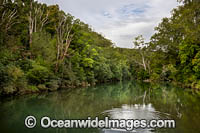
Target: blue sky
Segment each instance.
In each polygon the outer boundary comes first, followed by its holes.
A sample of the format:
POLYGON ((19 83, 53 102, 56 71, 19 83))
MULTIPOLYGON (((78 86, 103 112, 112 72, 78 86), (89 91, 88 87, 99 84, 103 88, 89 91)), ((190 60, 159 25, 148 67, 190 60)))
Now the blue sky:
POLYGON ((170 17, 170 11, 178 5, 176 1, 177 0, 121 0, 37 0, 49 4, 58 4, 62 10, 71 14, 77 18, 92 26, 94 30, 102 34, 107 38, 113 41, 117 46, 122 47, 130 48, 133 46, 132 41, 135 36, 142 34, 146 39, 147 42, 154 32, 154 27, 158 25, 163 17, 170 17))

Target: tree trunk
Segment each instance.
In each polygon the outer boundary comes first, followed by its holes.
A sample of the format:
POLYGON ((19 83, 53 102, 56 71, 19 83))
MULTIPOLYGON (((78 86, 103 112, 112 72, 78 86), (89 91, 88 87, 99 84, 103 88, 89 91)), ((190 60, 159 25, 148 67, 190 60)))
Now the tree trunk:
POLYGON ((143 66, 146 72, 146 69, 147 71, 145 60, 143 53, 141 51, 142 60, 143 66))
POLYGON ((29 18, 29 48, 31 49, 32 45, 32 41, 33 27, 34 25, 32 15, 32 5, 33 7, 32 3, 33 4, 31 0, 30 5, 29 18))

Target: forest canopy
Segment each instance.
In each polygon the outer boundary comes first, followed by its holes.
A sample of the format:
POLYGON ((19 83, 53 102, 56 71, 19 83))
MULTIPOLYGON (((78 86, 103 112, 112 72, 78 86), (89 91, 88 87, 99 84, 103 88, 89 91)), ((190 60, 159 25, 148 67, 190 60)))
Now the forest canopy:
POLYGON ((33 0, 1 0, 0 3, 0 95, 21 94, 45 91, 53 91, 62 88, 71 88, 94 85, 97 83, 101 83, 125 80, 130 79, 134 79, 146 81, 164 81, 175 82, 184 86, 193 88, 200 89, 200 28, 200 3, 196 0, 178 0, 183 3, 173 10, 170 18, 163 18, 161 23, 155 29, 155 33, 151 38, 149 43, 144 42, 144 38, 140 35, 133 40, 134 49, 128 49, 115 47, 111 40, 107 39, 102 35, 92 30, 92 27, 71 15, 61 10, 58 5, 46 5, 33 0))

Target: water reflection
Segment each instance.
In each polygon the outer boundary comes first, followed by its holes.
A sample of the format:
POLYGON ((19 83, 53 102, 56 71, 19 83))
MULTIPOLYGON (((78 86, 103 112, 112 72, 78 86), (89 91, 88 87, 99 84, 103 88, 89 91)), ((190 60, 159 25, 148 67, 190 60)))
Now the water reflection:
MULTIPOLYGON (((199 107, 200 100, 198 96, 192 95, 187 92, 169 85, 151 84, 132 82, 123 82, 125 83, 106 84, 88 88, 75 89, 70 91, 61 91, 50 93, 38 94, 5 100, 0 100, 0 132, 10 132, 8 133, 17 132, 21 133, 34 132, 53 133, 57 132, 62 133, 121 133, 125 131, 111 130, 87 129, 44 129, 40 128, 38 123, 37 127, 31 130, 24 127, 24 120, 28 115, 32 115, 39 119, 44 116, 48 116, 54 119, 85 119, 89 116, 94 117, 98 117, 103 120, 106 115, 114 119, 176 119, 176 129, 155 130, 154 133, 190 133, 199 133, 200 131, 199 125, 200 117, 200 105, 199 107)), ((136 130, 140 133, 148 133, 153 132, 146 130, 136 130)))
POLYGON ((121 108, 114 108, 110 110, 104 111, 103 114, 106 114, 111 117, 109 118, 116 119, 149 119, 147 120, 154 119, 159 119, 160 117, 158 112, 154 110, 156 109, 154 108, 153 108, 152 104, 147 104, 146 106, 145 104, 139 105, 141 104, 129 105, 125 104, 124 106, 123 104, 121 108))
MULTIPOLYGON (((158 119, 165 119, 169 118, 169 114, 160 112, 155 109, 152 105, 151 103, 147 104, 137 104, 131 105, 125 104, 123 105, 119 108, 112 108, 111 110, 107 110, 102 113, 103 115, 108 116, 112 119, 136 119, 140 120, 143 119, 147 120, 158 119)), ((136 132, 136 131, 140 133, 149 133, 153 130, 151 129, 138 129, 131 132, 136 132)), ((114 133, 123 132, 127 132, 129 131, 121 130, 122 131, 116 130, 105 130, 105 129, 101 132, 108 133, 114 133)))

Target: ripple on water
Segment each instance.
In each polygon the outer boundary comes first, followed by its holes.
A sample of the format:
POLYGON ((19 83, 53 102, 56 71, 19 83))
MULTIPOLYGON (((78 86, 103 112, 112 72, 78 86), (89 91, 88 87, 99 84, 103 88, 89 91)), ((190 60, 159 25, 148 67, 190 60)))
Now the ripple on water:
MULTIPOLYGON (((165 113, 154 110, 156 109, 151 105, 153 104, 139 104, 129 105, 125 104, 120 107, 122 108, 113 108, 109 110, 107 110, 101 113, 105 116, 107 116, 111 119, 139 119, 139 120, 143 119, 147 120, 158 119, 170 119, 170 114, 165 113)), ((102 132, 103 133, 124 133, 124 132, 128 133, 128 131, 122 130, 107 129, 103 129, 102 132)), ((132 132, 147 133, 151 133, 152 131, 152 129, 139 129, 131 131, 132 132)))

